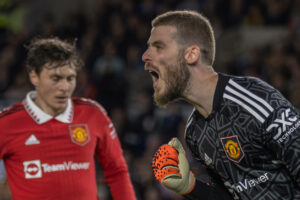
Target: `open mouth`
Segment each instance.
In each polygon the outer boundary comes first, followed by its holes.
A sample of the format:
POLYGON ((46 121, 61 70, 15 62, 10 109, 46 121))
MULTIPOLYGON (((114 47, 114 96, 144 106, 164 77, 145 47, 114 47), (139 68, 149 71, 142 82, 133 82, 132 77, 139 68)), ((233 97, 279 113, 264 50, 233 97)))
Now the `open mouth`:
POLYGON ((159 74, 157 72, 150 70, 149 71, 149 72, 154 80, 158 80, 159 78, 159 74))
POLYGON ((152 65, 148 63, 146 63, 145 66, 145 70, 149 72, 152 78, 153 83, 153 87, 156 88, 158 87, 159 79, 160 79, 160 75, 159 71, 157 71, 156 67, 155 67, 152 65))
POLYGON ((152 78, 153 83, 153 87, 156 88, 157 88, 159 80, 159 73, 155 71, 151 70, 148 70, 148 71, 150 74, 152 78))

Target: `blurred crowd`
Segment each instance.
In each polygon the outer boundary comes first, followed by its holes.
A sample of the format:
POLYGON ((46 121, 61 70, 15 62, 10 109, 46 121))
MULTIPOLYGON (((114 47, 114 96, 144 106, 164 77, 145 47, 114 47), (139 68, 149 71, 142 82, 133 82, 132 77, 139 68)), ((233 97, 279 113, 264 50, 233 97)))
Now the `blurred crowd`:
MULTIPOLYGON (((27 92, 32 89, 29 83, 24 66, 24 61, 26 54, 24 46, 33 37, 57 36, 61 38, 76 42, 81 57, 85 63, 85 68, 79 73, 77 89, 75 95, 94 99, 101 103, 107 110, 116 127, 124 152, 138 199, 145 200, 178 200, 183 198, 162 188, 154 179, 151 168, 151 159, 156 149, 172 137, 176 136, 183 139, 185 122, 192 108, 183 102, 179 102, 172 104, 165 109, 159 109, 153 104, 152 95, 152 82, 149 75, 145 72, 141 56, 145 49, 151 28, 151 21, 156 15, 169 10, 182 9, 191 9, 199 11, 209 18, 215 30, 217 46, 217 54, 215 68, 219 72, 237 75, 245 75, 259 77, 280 90, 296 107, 300 109, 300 0, 189 0, 185 1, 173 0, 90 0, 91 7, 87 10, 84 1, 77 1, 75 8, 64 13, 58 18, 54 10, 44 8, 46 0, 43 4, 36 0, 17 1, 9 0, 0 0, 0 109, 22 100, 27 92), (271 41, 257 45, 245 46, 245 41, 253 45, 260 38, 246 37, 237 38, 227 36, 233 33, 239 33, 243 34, 241 30, 262 30, 266 32, 271 29, 280 30, 280 36, 271 41)), ((99 166, 98 175, 99 197, 104 200, 111 198, 105 184, 101 181, 103 175, 99 166)), ((201 176, 202 170, 195 161, 191 160, 195 173, 201 176)), ((63 3, 71 3, 66 0, 60 0, 62 7, 69 7, 63 3)), ((4 189, 0 189, 0 198, 4 198, 4 189)), ((257 32, 256 37, 260 36, 257 32)))

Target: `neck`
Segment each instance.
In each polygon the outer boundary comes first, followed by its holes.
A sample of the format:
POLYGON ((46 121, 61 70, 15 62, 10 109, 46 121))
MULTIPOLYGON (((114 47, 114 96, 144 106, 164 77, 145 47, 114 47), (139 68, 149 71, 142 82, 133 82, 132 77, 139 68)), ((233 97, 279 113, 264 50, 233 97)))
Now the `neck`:
POLYGON ((43 101, 39 98, 38 97, 34 99, 32 99, 35 104, 42 110, 46 113, 53 117, 55 117, 60 114, 63 113, 64 110, 56 110, 52 109, 43 101))
POLYGON ((218 81, 218 76, 216 72, 212 71, 208 73, 206 73, 203 77, 203 73, 201 76, 197 76, 197 74, 190 79, 190 83, 188 88, 185 93, 183 98, 188 102, 194 106, 201 115, 205 118, 207 118, 212 111, 213 107, 213 101, 217 83, 218 81))

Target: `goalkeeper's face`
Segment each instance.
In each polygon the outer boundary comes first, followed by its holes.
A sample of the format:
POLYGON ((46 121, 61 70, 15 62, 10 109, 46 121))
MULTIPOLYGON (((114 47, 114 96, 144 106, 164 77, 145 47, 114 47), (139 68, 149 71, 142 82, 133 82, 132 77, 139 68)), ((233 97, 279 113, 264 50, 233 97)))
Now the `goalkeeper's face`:
POLYGON ((142 58, 145 63, 145 70, 149 72, 151 76, 153 81, 154 95, 154 99, 156 104, 161 107, 165 106, 170 102, 182 97, 183 93, 187 88, 190 77, 190 73, 187 65, 185 61, 183 56, 183 52, 175 39, 176 32, 176 28, 172 26, 159 26, 152 29, 150 37, 148 41, 148 48, 144 54, 142 58))

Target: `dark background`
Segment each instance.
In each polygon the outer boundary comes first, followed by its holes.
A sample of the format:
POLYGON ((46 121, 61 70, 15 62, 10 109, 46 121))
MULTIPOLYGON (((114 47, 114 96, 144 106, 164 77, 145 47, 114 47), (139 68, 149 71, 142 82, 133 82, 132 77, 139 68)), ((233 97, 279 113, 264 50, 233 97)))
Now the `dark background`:
MULTIPOLYGON (((116 127, 123 148, 137 196, 139 200, 179 200, 181 197, 161 187, 154 179, 151 168, 151 159, 156 149, 172 137, 177 136, 183 141, 184 127, 192 107, 183 102, 173 103, 165 109, 158 109, 152 102, 152 82, 149 75, 143 70, 144 64, 141 60, 141 56, 145 50, 151 27, 150 22, 156 15, 169 10, 182 9, 191 9, 199 11, 209 18, 215 31, 217 45, 216 60, 214 67, 217 71, 237 75, 256 76, 266 81, 282 92, 296 107, 300 109, 300 11, 300 0, 190 0, 186 1, 172 0, 33 0, 12 1, 8 0, 0 0, 0 109, 21 101, 31 88, 24 67, 24 61, 26 54, 24 46, 32 38, 38 36, 56 36, 73 41, 76 37, 79 54, 85 62, 85 68, 79 73, 77 89, 75 95, 94 99, 101 103, 107 110, 116 127)), ((99 166, 98 173, 99 198, 103 200, 110 199, 109 191, 103 181, 103 175, 99 166)), ((5 200, 10 198, 2 169, 0 180, 0 199, 5 200)), ((191 158, 188 152, 191 165, 197 176, 201 176, 204 172, 202 168, 191 158)))

